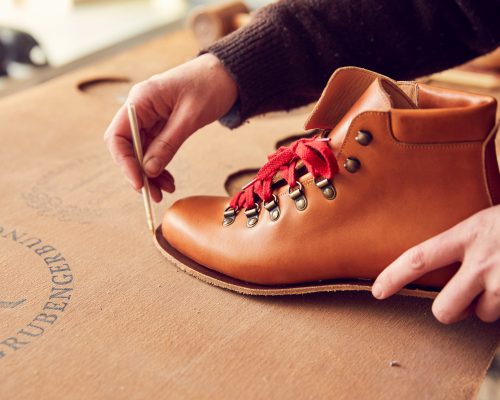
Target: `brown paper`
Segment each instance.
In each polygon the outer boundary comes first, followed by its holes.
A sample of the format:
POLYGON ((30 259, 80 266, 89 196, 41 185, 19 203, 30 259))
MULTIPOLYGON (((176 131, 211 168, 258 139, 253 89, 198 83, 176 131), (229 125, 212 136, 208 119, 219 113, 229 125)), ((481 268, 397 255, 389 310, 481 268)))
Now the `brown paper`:
MULTIPOLYGON (((500 324, 484 324, 475 319, 450 326, 441 325, 432 317, 430 300, 401 297, 376 302, 368 293, 350 292, 276 298, 247 297, 213 287, 178 271, 157 251, 147 227, 141 197, 132 191, 108 155, 102 140, 104 130, 132 83, 187 60, 196 53, 196 44, 188 33, 183 32, 149 43, 90 68, 83 69, 0 102, 1 139, 0 254, 0 399, 77 399, 104 398, 123 399, 190 398, 194 399, 275 398, 472 399, 480 386, 499 339, 500 324), (120 78, 118 83, 105 80, 120 78)), ((189 139, 170 166, 179 190, 157 209, 157 213, 177 198, 192 194, 223 194, 228 175, 260 166, 279 140, 300 131, 305 117, 304 109, 290 114, 277 114, 255 119, 233 133, 214 123, 189 139)))

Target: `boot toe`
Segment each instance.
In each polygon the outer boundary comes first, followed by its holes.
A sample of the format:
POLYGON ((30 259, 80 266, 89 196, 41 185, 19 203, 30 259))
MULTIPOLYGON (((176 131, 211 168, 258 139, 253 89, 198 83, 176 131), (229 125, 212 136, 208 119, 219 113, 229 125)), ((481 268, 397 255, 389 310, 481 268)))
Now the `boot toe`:
POLYGON ((224 209, 228 202, 227 197, 197 196, 177 200, 165 213, 162 223, 162 233, 171 246, 189 258, 203 265, 207 266, 207 255, 212 253, 216 248, 217 236, 216 232, 222 224, 222 214, 224 209))
MULTIPOLYGON (((263 284, 277 283, 275 270, 282 264, 271 267, 267 261, 262 259, 262 253, 259 249, 259 243, 258 238, 260 233, 258 228, 249 229, 246 224, 246 218, 240 214, 230 226, 223 226, 223 213, 230 200, 226 197, 202 196, 183 198, 174 203, 166 212, 162 224, 162 232, 164 237, 172 247, 191 260, 205 267, 241 281, 263 284)), ((280 260, 279 254, 272 255, 268 252, 270 259, 280 260)), ((259 227, 265 230, 265 226, 259 227)))

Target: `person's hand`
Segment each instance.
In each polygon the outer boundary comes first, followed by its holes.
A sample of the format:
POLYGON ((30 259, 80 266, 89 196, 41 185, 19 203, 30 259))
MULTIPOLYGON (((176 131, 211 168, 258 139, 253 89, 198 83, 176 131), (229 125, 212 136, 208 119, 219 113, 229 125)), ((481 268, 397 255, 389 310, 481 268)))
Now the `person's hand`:
POLYGON ((434 301, 432 308, 433 313, 440 322, 447 324, 456 322, 467 317, 470 313, 475 312, 480 319, 486 322, 492 322, 500 318, 500 205, 481 211, 448 230, 408 250, 381 273, 373 284, 372 293, 377 299, 384 299, 394 294, 406 285, 428 272, 451 264, 457 261, 461 261, 462 265, 456 273, 440 292, 434 301))
MULTIPOLYGON (((218 119, 230 110, 238 96, 236 84, 217 58, 210 54, 205 54, 177 67, 155 76, 134 86, 130 92, 127 101, 135 105, 144 148, 144 170, 149 179, 152 198, 157 202, 162 200, 162 190, 172 193, 175 189, 173 177, 165 168, 185 140, 198 129, 218 119)), ((106 132, 104 137, 113 159, 136 190, 140 190, 143 184, 139 164, 134 154, 133 146, 126 104, 116 114, 106 132)))

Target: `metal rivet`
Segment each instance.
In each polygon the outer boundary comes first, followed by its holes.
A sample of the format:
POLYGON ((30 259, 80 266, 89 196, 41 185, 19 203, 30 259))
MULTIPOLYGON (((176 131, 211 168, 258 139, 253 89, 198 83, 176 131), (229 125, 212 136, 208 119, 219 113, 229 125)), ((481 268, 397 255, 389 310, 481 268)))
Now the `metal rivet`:
POLYGON ((247 225, 248 227, 252 227, 256 225, 258 221, 258 217, 252 217, 247 220, 247 225))
POLYGON ((352 157, 348 157, 345 162, 344 165, 344 167, 348 172, 353 173, 357 172, 360 168, 361 166, 361 162, 356 158, 352 157))
POLYGON ((270 218, 272 221, 276 221, 279 218, 280 214, 280 210, 278 207, 270 212, 270 218))
POLYGON ((278 199, 276 195, 273 195, 273 200, 272 200, 268 202, 264 202, 263 205, 266 210, 268 210, 271 221, 276 221, 280 216, 280 209, 278 203, 278 199))
POLYGON ((326 199, 331 200, 335 199, 336 195, 336 190, 331 181, 327 179, 322 177, 317 177, 314 181, 317 187, 321 190, 323 194, 326 199))
POLYGON ((257 203, 253 208, 247 209, 246 208, 244 212, 247 217, 247 227, 252 228, 250 227, 254 227, 257 224, 259 217, 260 208, 257 203))
POLYGON ((303 187, 301 183, 297 181, 297 187, 295 188, 290 187, 289 190, 289 196, 294 200, 297 210, 302 211, 306 209, 308 202, 307 204, 307 199, 304 194, 303 191, 303 187))
POLYGON ((373 138, 372 134, 370 132, 361 130, 359 130, 355 139, 360 145, 366 146, 370 144, 373 138))
POLYGON ((236 210, 230 207, 227 207, 224 212, 223 226, 228 226, 232 224, 235 220, 236 216, 236 210))
POLYGON ((295 200, 295 202, 296 208, 300 211, 304 211, 307 206, 307 201, 305 197, 303 196, 300 197, 295 200))

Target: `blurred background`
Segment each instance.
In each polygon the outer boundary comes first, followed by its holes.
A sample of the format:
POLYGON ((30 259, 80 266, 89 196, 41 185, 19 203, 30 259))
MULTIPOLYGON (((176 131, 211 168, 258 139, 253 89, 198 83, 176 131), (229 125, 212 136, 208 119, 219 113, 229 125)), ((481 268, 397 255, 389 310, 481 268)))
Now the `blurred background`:
MULTIPOLYGON (((0 97, 44 81, 60 74, 89 63, 152 37, 184 26, 186 18, 194 7, 214 3, 214 0, 0 0, 0 97)), ((250 0, 245 3, 252 9, 265 4, 270 0, 250 0)))

